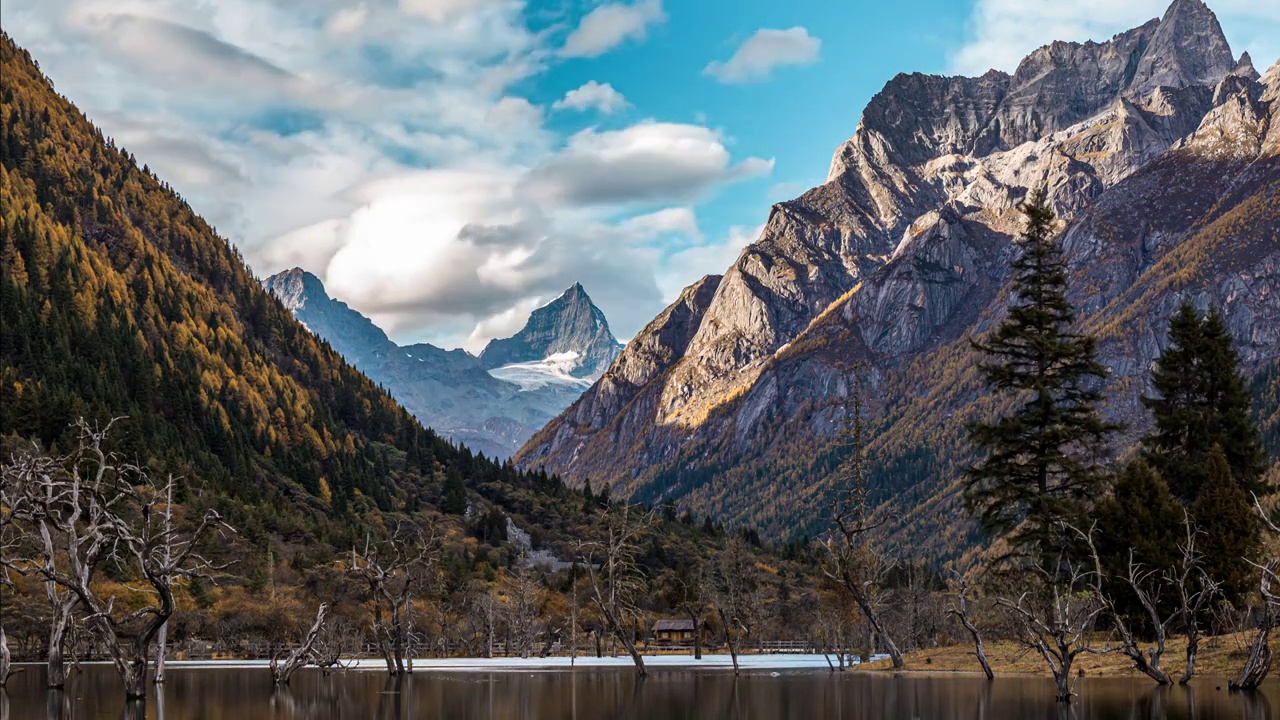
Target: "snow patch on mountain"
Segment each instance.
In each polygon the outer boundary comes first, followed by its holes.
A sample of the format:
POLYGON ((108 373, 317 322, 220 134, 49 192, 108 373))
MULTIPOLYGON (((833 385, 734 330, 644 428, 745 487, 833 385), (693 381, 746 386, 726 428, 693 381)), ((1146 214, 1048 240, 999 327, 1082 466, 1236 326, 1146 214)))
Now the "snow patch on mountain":
POLYGON ((509 364, 489 370, 489 374, 498 379, 515 384, 523 391, 531 391, 550 386, 562 386, 575 387, 584 390, 592 384, 594 378, 577 377, 573 374, 581 364, 581 353, 569 351, 552 354, 542 360, 509 364))

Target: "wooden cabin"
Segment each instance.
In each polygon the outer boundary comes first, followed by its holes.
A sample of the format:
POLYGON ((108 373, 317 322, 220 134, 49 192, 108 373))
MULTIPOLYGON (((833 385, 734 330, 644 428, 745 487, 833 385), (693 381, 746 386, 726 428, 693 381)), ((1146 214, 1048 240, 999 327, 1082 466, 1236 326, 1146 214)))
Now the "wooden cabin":
POLYGON ((658 619, 652 627, 652 633, 656 641, 660 643, 677 643, 694 642, 696 627, 694 621, 687 618, 681 619, 658 619))

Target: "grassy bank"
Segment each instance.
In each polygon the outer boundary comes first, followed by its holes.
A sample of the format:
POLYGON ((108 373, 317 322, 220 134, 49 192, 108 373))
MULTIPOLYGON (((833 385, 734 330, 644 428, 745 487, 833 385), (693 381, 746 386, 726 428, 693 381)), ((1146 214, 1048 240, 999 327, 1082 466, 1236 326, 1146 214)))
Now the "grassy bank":
MULTIPOLYGON (((1225 677, 1234 677, 1244 664, 1251 635, 1241 633, 1202 639, 1197 664, 1197 675, 1225 677)), ((971 644, 938 647, 904 654, 906 672, 982 672, 971 644)), ((1037 652, 1011 641, 992 641, 987 644, 988 661, 997 675, 1012 673, 1049 675, 1045 662, 1037 652)), ((1075 664, 1089 676, 1107 676, 1116 677, 1140 675, 1128 658, 1117 651, 1103 654, 1081 654, 1075 664)), ((1161 665, 1175 679, 1185 668, 1185 639, 1178 638, 1169 640, 1161 665)), ((888 659, 855 667, 863 671, 892 671, 893 667, 888 659)), ((1272 641, 1272 652, 1280 657, 1280 641, 1272 641)), ((1106 638, 1099 638, 1094 642, 1099 648, 1108 646, 1106 638)), ((1280 682, 1280 676, 1273 672, 1267 683, 1280 682)))

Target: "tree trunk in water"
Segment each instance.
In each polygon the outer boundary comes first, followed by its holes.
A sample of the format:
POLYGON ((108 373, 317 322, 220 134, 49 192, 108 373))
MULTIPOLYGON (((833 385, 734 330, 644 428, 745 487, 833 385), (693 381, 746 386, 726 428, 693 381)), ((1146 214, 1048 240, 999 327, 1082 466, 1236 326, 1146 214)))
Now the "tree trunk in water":
POLYGON ((1264 620, 1264 624, 1259 630, 1251 645, 1248 659, 1238 678, 1229 683, 1230 689, 1247 690, 1253 690, 1259 687, 1269 672, 1272 661, 1272 653, 1269 646, 1270 624, 1269 620, 1264 620))
POLYGON ((720 616, 726 641, 730 654, 735 676, 738 676, 739 672, 737 648, 732 637, 730 629, 730 624, 723 610, 718 610, 720 616))
MULTIPOLYGON (((895 669, 902 669, 904 665, 902 654, 890 636, 884 629, 880 622, 878 615, 865 598, 855 598, 860 610, 867 619, 874 632, 874 637, 878 638, 883 642, 895 669)), ((874 643, 873 641, 872 653, 874 653, 874 643)))
POLYGON ((956 616, 971 635, 975 645, 975 654, 981 666, 984 673, 988 680, 994 679, 994 674, 992 669, 989 664, 985 651, 985 645, 978 628, 971 621, 968 616, 967 612, 963 612, 952 610, 952 614, 956 616))
POLYGON ((1198 645, 1199 639, 1198 632, 1192 631, 1187 634, 1188 643, 1186 653, 1186 664, 1184 672, 1179 680, 1179 684, 1187 685, 1194 676, 1198 651, 1198 645))
POLYGON ((1062 666, 1054 673, 1057 687, 1056 702, 1070 703, 1073 696, 1071 684, 1071 670, 1073 662, 1068 654, 1063 661, 1062 666))
POLYGON ((6 687, 8 679, 11 673, 11 653, 7 643, 7 637, 3 625, 0 625, 0 688, 6 687))
POLYGON ((702 655, 701 634, 698 619, 693 611, 689 611, 688 614, 693 624, 694 642, 694 658, 701 661, 702 655))
POLYGON ((329 608, 325 602, 320 604, 314 623, 304 638, 302 643, 287 656, 283 664, 278 663, 278 659, 273 655, 270 664, 274 685, 279 686, 288 685, 292 675, 298 668, 305 666, 311 658, 311 651, 325 623, 329 608))
POLYGON ((160 628, 157 638, 157 646, 155 664, 155 671, 154 682, 158 684, 163 684, 165 679, 164 672, 167 650, 167 620, 160 628))
POLYGON ((51 622, 50 632, 47 649, 47 688, 64 688, 66 680, 66 670, 64 658, 64 650, 69 618, 65 611, 60 611, 56 605, 54 611, 54 617, 51 622))

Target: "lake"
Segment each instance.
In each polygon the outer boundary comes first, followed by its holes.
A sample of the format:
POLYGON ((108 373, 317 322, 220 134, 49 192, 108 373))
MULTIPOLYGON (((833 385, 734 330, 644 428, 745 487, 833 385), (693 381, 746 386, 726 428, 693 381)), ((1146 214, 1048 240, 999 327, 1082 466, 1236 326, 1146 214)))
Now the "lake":
MULTIPOLYGON (((1204 677, 1189 688, 1158 688, 1144 678, 1081 679, 1078 700, 1069 708, 1054 703, 1052 681, 1037 677, 1007 677, 988 683, 976 676, 828 672, 819 669, 749 670, 737 679, 724 670, 657 668, 643 681, 627 669, 612 667, 502 671, 421 670, 398 680, 370 668, 325 675, 312 668, 299 671, 288 690, 273 691, 267 669, 259 666, 170 668, 164 690, 147 702, 146 717, 161 720, 292 720, 306 718, 368 718, 372 719, 453 718, 531 719, 644 718, 732 720, 921 718, 928 720, 1001 720, 1023 718, 1062 720, 1182 720, 1269 720, 1280 717, 1280 683, 1272 679, 1261 694, 1228 693, 1225 680, 1204 677)), ((7 694, 0 695, 0 720, 72 719, 89 720, 141 716, 125 714, 122 689, 112 667, 92 664, 75 674, 65 693, 48 693, 43 687, 43 669, 35 665, 11 679, 7 694)))

